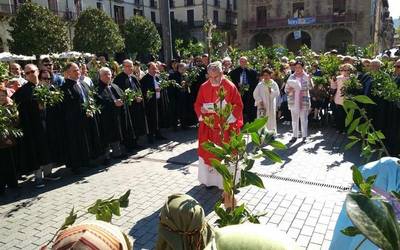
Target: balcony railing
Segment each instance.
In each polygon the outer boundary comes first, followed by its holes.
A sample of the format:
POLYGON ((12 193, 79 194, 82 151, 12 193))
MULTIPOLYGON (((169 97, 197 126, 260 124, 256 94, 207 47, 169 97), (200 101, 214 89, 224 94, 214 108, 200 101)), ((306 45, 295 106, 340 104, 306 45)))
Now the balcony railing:
POLYGON ((351 23, 357 21, 357 15, 348 13, 343 15, 325 15, 313 17, 308 17, 300 19, 282 18, 275 18, 263 20, 251 20, 247 22, 247 29, 269 29, 280 28, 293 27, 304 26, 325 24, 344 23, 351 23))
MULTIPOLYGON (((17 6, 10 4, 0 4, 0 15, 12 15, 16 14, 17 10, 17 6)), ((51 10, 51 12, 63 19, 68 20, 73 20, 77 18, 77 14, 76 12, 68 11, 63 11, 51 10)))

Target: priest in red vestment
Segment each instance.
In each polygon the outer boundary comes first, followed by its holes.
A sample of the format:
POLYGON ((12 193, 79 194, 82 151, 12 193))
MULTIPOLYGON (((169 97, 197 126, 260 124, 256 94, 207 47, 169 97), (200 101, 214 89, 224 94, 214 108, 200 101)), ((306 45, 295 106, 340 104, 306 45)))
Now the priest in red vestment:
POLYGON ((229 136, 233 130, 239 132, 239 130, 243 124, 243 113, 242 115, 243 105, 242 100, 239 92, 234 84, 223 76, 222 66, 220 62, 216 62, 209 64, 207 70, 209 79, 204 83, 200 87, 194 107, 199 121, 199 125, 198 136, 199 144, 198 148, 199 162, 198 178, 201 183, 207 186, 216 186, 223 190, 223 181, 220 175, 210 164, 210 159, 215 158, 216 157, 202 147, 202 143, 209 141, 221 145, 220 131, 218 128, 218 117, 213 109, 214 103, 219 104, 218 91, 222 86, 226 93, 225 100, 223 101, 223 105, 230 103, 233 107, 232 113, 228 119, 229 127, 224 136, 224 141, 229 141, 229 136), (215 121, 215 125, 213 129, 207 126, 204 122, 204 116, 214 116, 215 121))

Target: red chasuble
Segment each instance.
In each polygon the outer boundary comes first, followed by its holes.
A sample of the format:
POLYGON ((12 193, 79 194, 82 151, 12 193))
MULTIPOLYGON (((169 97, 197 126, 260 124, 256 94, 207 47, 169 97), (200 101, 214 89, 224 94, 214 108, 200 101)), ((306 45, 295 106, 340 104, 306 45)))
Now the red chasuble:
MULTIPOLYGON (((209 80, 202 84, 199 90, 196 101, 194 105, 195 111, 199 120, 198 141, 199 139, 198 155, 203 158, 206 164, 210 166, 210 159, 216 157, 207 151, 201 146, 203 142, 207 142, 209 140, 219 145, 221 144, 220 133, 217 127, 219 123, 218 118, 215 114, 203 114, 200 107, 209 106, 213 103, 218 103, 218 97, 217 93, 220 87, 221 86, 213 86, 209 80), (203 121, 205 116, 214 116, 216 127, 213 129, 209 128, 203 121)), ((229 128, 224 134, 225 141, 229 141, 229 136, 232 130, 238 132, 243 125, 243 113, 242 115, 243 105, 242 100, 239 92, 234 84, 228 80, 223 78, 221 84, 226 92, 225 101, 233 105, 233 122, 230 122, 229 128)))

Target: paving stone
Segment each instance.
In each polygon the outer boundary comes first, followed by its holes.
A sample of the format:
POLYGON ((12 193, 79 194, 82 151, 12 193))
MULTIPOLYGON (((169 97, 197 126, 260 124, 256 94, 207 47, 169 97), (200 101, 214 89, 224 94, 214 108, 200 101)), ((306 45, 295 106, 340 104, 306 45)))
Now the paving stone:
POLYGON ((299 235, 299 236, 296 242, 299 246, 306 247, 307 247, 311 238, 311 237, 303 235, 299 235))
POLYGON ((322 245, 324 238, 324 234, 316 233, 314 233, 311 238, 311 242, 317 244, 322 245))
POLYGON ((310 226, 306 226, 306 225, 302 227, 301 231, 301 235, 310 236, 312 236, 314 229, 314 227, 310 226))

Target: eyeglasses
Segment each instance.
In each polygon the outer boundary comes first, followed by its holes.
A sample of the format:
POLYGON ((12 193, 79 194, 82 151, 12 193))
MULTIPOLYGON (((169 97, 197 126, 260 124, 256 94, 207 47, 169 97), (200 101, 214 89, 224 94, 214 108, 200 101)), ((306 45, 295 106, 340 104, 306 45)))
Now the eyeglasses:
POLYGON ((53 64, 44 64, 44 66, 49 67, 53 66, 53 64))
POLYGON ((33 73, 37 70, 33 70, 25 72, 25 75, 28 75, 33 73))

